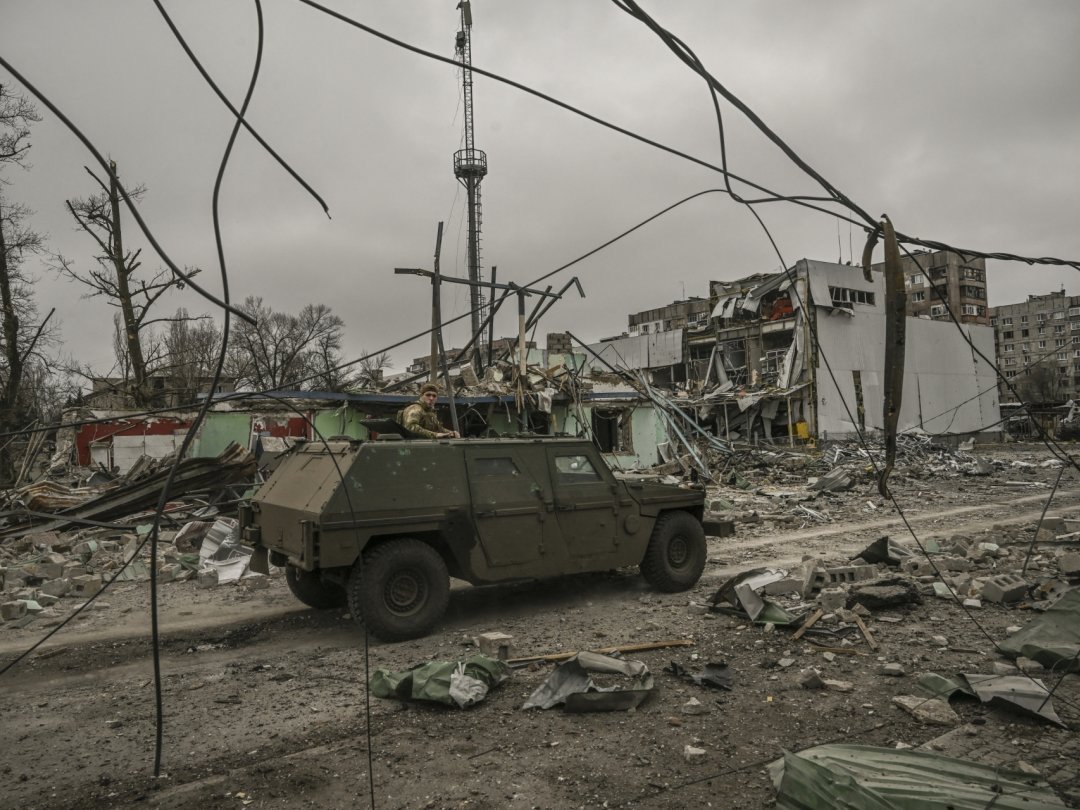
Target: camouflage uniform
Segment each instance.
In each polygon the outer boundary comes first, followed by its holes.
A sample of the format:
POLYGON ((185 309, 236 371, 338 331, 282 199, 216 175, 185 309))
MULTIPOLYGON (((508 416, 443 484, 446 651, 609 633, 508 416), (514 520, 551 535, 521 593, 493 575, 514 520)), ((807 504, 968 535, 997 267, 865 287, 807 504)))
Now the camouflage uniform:
POLYGON ((398 421, 404 428, 412 433, 429 438, 436 438, 439 433, 449 432, 440 423, 434 408, 421 399, 403 409, 399 414, 398 421))

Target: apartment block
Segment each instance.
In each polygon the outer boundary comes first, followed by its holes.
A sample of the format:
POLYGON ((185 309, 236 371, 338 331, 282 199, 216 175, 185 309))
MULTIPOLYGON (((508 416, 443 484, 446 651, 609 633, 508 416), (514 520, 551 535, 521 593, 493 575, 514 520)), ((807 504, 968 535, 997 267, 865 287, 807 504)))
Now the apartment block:
POLYGON ((1026 301, 991 308, 990 313, 995 335, 995 348, 997 365, 1011 383, 1016 393, 1003 383, 999 383, 1001 403, 1012 403, 1023 401, 1042 404, 1059 404, 1071 399, 1080 399, 1080 296, 1069 296, 1060 291, 1041 295, 1029 295, 1026 301))
MULTIPOLYGON (((957 253, 949 251, 916 251, 912 257, 903 256, 902 261, 908 300, 908 314, 913 317, 928 318, 934 320, 951 320, 946 309, 946 302, 959 322, 989 325, 990 319, 987 302, 985 260, 980 258, 966 258, 957 253)), ((873 264, 873 270, 884 270, 884 263, 873 264)))

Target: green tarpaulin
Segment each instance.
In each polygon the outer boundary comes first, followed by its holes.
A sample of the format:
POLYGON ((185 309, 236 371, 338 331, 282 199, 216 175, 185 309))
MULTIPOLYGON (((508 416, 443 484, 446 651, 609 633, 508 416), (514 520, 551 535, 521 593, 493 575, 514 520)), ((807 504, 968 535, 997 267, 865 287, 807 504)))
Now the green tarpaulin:
POLYGON ((394 672, 383 669, 376 670, 371 679, 371 691, 376 697, 433 702, 464 708, 482 700, 490 689, 508 678, 510 673, 509 667, 502 661, 478 655, 458 662, 440 661, 430 662, 402 671, 394 672))
POLYGON ((1027 774, 987 766, 930 752, 842 744, 820 746, 796 753, 788 753, 768 767, 778 793, 775 807, 781 810, 987 810, 1037 810, 1066 807, 1047 784, 1027 774))
POLYGON ((1080 588, 1068 592, 1038 618, 1000 644, 1001 651, 1012 657, 1024 657, 1037 661, 1057 676, 1067 672, 1080 672, 1080 659, 1077 654, 1080 649, 1080 588))

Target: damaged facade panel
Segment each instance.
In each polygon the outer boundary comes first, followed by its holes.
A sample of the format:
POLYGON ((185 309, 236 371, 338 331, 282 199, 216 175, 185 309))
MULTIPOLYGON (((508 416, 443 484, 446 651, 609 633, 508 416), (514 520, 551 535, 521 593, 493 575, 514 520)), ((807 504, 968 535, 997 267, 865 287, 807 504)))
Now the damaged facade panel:
MULTIPOLYGON (((758 274, 733 282, 712 283, 714 335, 689 337, 690 355, 701 357, 711 348, 703 342, 711 339, 716 355, 716 366, 725 373, 689 379, 688 386, 702 391, 697 414, 723 438, 772 441, 853 436, 859 430, 881 431, 885 426, 880 405, 885 395, 885 284, 881 273, 872 273, 868 281, 859 267, 802 259, 786 273, 758 274)), ((994 429, 1000 419, 993 367, 978 357, 952 323, 912 318, 905 320, 906 339, 905 396, 899 416, 898 430, 970 434, 994 429)), ((993 357, 993 332, 987 327, 965 323, 962 330, 987 357, 993 357)))
MULTIPOLYGON (((905 395, 899 415, 898 430, 934 433, 977 433, 992 429, 1001 420, 993 368, 976 355, 952 323, 912 318, 907 321, 906 364, 904 376, 905 395)), ((832 374, 821 363, 818 372, 818 436, 854 435, 856 429, 841 403, 841 395, 852 408, 852 417, 859 398, 855 380, 859 380, 863 402, 881 402, 884 396, 885 312, 879 306, 854 306, 851 315, 817 317, 819 349, 828 359, 832 374)), ((977 348, 988 357, 993 357, 993 331, 988 327, 969 324, 961 327, 977 348)), ((865 428, 873 431, 885 428, 879 408, 865 408, 865 428)))

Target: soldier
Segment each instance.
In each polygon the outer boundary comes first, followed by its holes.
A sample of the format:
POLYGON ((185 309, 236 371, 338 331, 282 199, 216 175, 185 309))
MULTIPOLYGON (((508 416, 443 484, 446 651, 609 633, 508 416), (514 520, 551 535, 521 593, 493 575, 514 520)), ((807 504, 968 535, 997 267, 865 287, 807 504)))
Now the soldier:
POLYGON ((459 433, 441 425, 435 411, 434 407, 440 389, 434 384, 428 383, 422 386, 418 401, 404 408, 398 415, 398 422, 409 432, 428 438, 459 438, 459 433))

